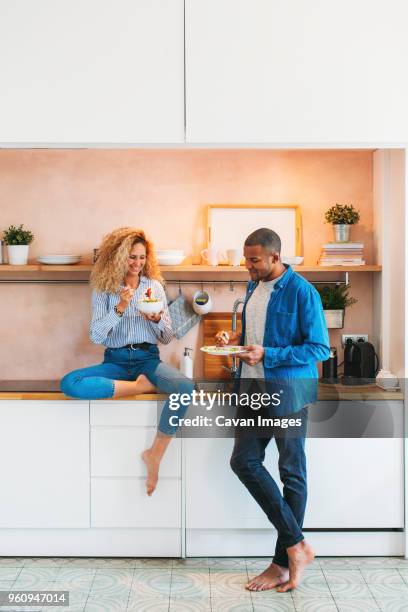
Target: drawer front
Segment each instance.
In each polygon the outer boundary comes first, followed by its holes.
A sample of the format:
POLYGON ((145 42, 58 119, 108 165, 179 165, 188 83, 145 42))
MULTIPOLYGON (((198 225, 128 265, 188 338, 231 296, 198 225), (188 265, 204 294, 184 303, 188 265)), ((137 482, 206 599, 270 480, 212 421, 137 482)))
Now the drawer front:
MULTIPOLYGON (((91 431, 91 476, 104 477, 145 477, 146 469, 141 457, 141 452, 150 446, 156 434, 156 428, 120 427, 93 427, 91 431)), ((181 478, 181 440, 176 438, 170 444, 161 463, 160 476, 181 478)))
POLYGON ((146 495, 144 479, 128 479, 92 478, 91 483, 91 528, 181 528, 181 480, 162 478, 159 482, 156 490, 151 497, 146 495))
POLYGON ((160 415, 165 400, 153 401, 124 401, 119 400, 115 401, 91 401, 90 414, 91 425, 122 426, 126 425, 135 426, 157 426, 158 420, 158 414, 160 415))

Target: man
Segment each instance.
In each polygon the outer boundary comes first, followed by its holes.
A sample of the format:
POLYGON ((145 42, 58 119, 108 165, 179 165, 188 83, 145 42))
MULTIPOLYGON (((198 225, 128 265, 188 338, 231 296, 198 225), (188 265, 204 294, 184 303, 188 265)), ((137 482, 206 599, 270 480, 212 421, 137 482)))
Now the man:
MULTIPOLYGON (((280 260, 281 240, 273 230, 262 228, 250 234, 244 243, 244 256, 251 279, 248 285, 242 316, 242 338, 232 332, 217 333, 218 344, 244 344, 247 352, 236 355, 242 360, 239 375, 241 379, 265 379, 265 385, 278 381, 286 381, 290 405, 290 412, 301 417, 304 426, 307 418, 307 405, 316 399, 317 361, 329 359, 329 339, 320 297, 312 285, 280 260)), ((265 437, 237 435, 231 460, 231 467, 266 514, 278 533, 274 557, 269 567, 246 585, 249 590, 259 591, 278 587, 278 592, 285 592, 299 585, 304 568, 315 558, 312 548, 305 540, 302 531, 307 495, 304 427, 301 434, 291 435, 283 428, 277 433, 274 427, 265 437), (280 477, 283 483, 283 496, 263 463, 266 447, 273 436, 278 449, 280 477)))

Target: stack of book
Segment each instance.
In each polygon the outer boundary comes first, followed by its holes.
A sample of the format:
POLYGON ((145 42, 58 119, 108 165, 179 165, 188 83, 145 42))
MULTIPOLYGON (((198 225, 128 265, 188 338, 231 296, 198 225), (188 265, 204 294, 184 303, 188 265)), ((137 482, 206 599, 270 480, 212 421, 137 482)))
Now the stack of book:
POLYGON ((363 252, 364 244, 360 242, 345 242, 341 243, 331 242, 323 245, 322 251, 319 262, 319 265, 324 266, 356 266, 365 265, 365 262, 363 258, 363 252))

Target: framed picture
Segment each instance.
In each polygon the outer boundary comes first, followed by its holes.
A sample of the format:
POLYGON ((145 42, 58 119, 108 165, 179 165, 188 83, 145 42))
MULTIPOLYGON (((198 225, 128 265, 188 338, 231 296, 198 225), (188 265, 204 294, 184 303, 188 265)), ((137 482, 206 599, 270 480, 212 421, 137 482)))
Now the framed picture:
POLYGON ((280 236, 282 244, 282 256, 291 257, 301 255, 301 219, 300 206, 296 204, 209 204, 207 210, 207 246, 211 246, 221 250, 242 248, 246 237, 255 230, 262 227, 270 228, 280 236))

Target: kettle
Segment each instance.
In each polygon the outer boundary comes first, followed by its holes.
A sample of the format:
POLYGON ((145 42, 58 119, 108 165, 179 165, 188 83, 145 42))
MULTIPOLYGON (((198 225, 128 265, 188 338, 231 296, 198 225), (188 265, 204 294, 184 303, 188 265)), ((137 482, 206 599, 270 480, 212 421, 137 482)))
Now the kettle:
POLYGON ((379 366, 379 361, 373 345, 369 342, 361 341, 356 342, 349 338, 346 343, 344 353, 344 375, 341 382, 346 385, 358 385, 371 384, 375 383, 375 379, 379 366))

